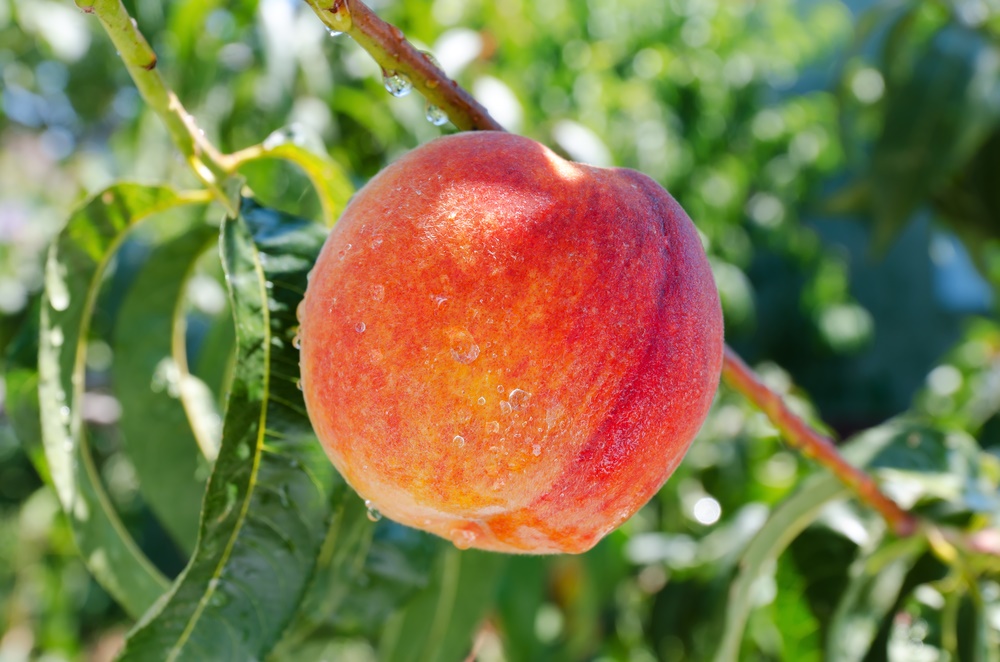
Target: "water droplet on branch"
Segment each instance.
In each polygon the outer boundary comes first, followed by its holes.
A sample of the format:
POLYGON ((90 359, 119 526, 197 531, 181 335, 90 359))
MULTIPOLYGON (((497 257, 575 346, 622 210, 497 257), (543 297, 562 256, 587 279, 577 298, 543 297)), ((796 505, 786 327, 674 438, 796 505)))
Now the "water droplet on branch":
POLYGON ((443 110, 435 105, 428 103, 425 110, 425 115, 428 122, 435 126, 442 126, 448 122, 448 116, 443 110))
POLYGON ((406 75, 392 70, 383 70, 383 83, 386 90, 395 97, 404 97, 412 91, 413 87, 412 83, 406 75))

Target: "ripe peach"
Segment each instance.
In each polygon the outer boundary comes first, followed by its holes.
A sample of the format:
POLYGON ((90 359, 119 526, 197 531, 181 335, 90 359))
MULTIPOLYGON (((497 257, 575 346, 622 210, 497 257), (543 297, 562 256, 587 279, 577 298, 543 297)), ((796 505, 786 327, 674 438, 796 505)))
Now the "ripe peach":
POLYGON ((722 360, 722 319, 717 291, 694 225, 673 198, 650 178, 631 170, 599 168, 568 162, 535 141, 505 133, 480 131, 441 138, 412 151, 378 174, 357 194, 330 235, 317 262, 301 310, 301 367, 306 402, 313 427, 336 467, 359 494, 391 519, 449 538, 458 546, 521 553, 583 552, 647 503, 677 466, 703 422, 718 383, 722 360))

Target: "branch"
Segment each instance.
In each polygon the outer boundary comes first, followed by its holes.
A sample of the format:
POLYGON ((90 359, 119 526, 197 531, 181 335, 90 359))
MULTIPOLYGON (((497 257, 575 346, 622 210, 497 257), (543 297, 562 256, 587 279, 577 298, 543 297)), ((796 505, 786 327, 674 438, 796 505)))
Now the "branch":
POLYGON ((232 216, 239 208, 234 195, 239 191, 226 190, 231 188, 230 176, 234 168, 228 157, 220 153, 204 136, 172 90, 166 84, 156 68, 157 57, 120 0, 76 0, 76 5, 86 13, 96 15, 118 52, 144 101, 157 113, 166 125, 171 138, 197 176, 232 216))
POLYGON ((459 130, 487 130, 504 131, 503 127, 466 91, 450 78, 424 53, 407 41, 400 29, 382 20, 369 8, 358 0, 305 0, 331 31, 346 33, 368 52, 387 74, 405 75, 429 103, 443 110, 459 130))
POLYGON ((762 410, 792 446, 805 456, 813 459, 830 470, 864 502, 879 512, 897 535, 906 536, 914 534, 918 527, 918 520, 881 492, 872 477, 850 464, 840 455, 831 439, 815 430, 787 407, 780 395, 770 390, 730 347, 725 346, 723 377, 730 386, 741 393, 762 410))

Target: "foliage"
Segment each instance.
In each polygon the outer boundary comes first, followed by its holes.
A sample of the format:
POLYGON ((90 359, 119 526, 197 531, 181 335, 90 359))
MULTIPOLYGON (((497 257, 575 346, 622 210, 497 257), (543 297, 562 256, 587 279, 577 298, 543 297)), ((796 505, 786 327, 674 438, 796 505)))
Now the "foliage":
POLYGON ((732 343, 757 360, 764 382, 816 427, 844 433, 847 459, 871 471, 886 493, 936 526, 930 534, 898 539, 833 476, 784 448, 773 425, 737 392, 723 386, 699 439, 673 478, 647 507, 585 556, 512 558, 466 551, 372 515, 332 469, 315 443, 296 388, 295 309, 313 256, 352 191, 400 153, 439 134, 418 95, 388 97, 377 65, 344 36, 331 39, 307 5, 285 1, 125 3, 158 56, 158 70, 247 184, 238 215, 228 217, 174 150, 154 108, 143 104, 98 22, 65 2, 0 0, 0 344, 6 355, 0 463, 0 659, 240 659, 463 660, 474 645, 481 660, 682 659, 995 660, 1000 649, 1000 576, 995 558, 964 553, 957 535, 994 535, 1000 525, 1000 327, 990 313, 998 275, 996 171, 1000 130, 1000 9, 991 2, 881 2, 864 11, 833 0, 737 2, 705 0, 508 3, 396 0, 375 5, 381 15, 423 45, 509 129, 544 141, 578 161, 638 168, 667 186, 695 219, 713 264, 732 343), (875 250, 887 255, 896 289, 932 273, 935 297, 916 306, 927 330, 892 327, 895 302, 864 294, 879 272, 865 260, 875 250), (966 241, 972 260, 957 290, 951 279, 966 254, 954 236, 966 241), (913 349, 908 364, 883 349, 886 342, 913 349), (952 272, 927 252, 948 245, 952 272), (868 224, 820 214, 861 214, 868 224), (985 303, 962 304, 977 286, 985 303))

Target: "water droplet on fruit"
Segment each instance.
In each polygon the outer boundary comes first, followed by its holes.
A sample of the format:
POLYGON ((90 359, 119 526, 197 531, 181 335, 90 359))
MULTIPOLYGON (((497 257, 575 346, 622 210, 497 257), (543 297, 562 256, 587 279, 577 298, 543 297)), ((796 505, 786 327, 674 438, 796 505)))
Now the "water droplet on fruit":
POLYGON ((384 298, 385 290, 384 286, 380 284, 375 284, 370 287, 370 292, 372 299, 376 301, 380 301, 384 298))
POLYGON ((378 236, 377 236, 372 240, 371 244, 371 248, 373 249, 377 249, 381 246, 383 242, 383 238, 378 236))
POLYGON ((425 111, 425 115, 428 122, 435 126, 442 126, 448 122, 448 116, 442 109, 432 104, 427 104, 425 111))
POLYGON ((510 393, 508 397, 511 406, 516 410, 520 410, 524 408, 530 399, 532 394, 516 387, 510 393))
POLYGON ((564 414, 565 410, 563 406, 557 403, 548 409, 546 413, 546 424, 548 429, 555 427, 564 414))
POLYGON ((486 404, 486 400, 485 397, 479 397, 477 401, 478 404, 481 405, 481 406, 486 404))
POLYGON ((413 88, 412 82, 406 75, 392 70, 383 70, 383 83, 386 90, 392 95, 397 98, 405 96, 411 92, 413 88))
POLYGON ((366 326, 364 322, 359 322, 355 325, 355 329, 357 333, 364 333, 366 329, 366 326))
POLYGON ((371 500, 365 500, 365 504, 367 511, 367 518, 373 522, 377 522, 381 520, 382 516, 380 512, 376 509, 371 500))
POLYGON ((505 389, 504 388, 501 384, 497 386, 497 390, 499 393, 503 393, 505 389))
POLYGON ((447 331, 450 343, 450 352, 453 359, 458 362, 464 364, 469 364, 476 360, 480 353, 480 349, 472 336, 467 330, 454 328, 447 331))
POLYGON ((534 444, 532 447, 532 452, 535 457, 540 456, 541 452, 541 446, 538 444, 534 444))
POLYGON ((300 333, 295 333, 297 334, 293 337, 292 344, 295 349, 300 350, 302 345, 300 333))
POLYGON ((512 410, 511 404, 507 401, 501 401, 500 404, 501 413, 504 415, 510 414, 512 410))
POLYGON ((475 543, 477 536, 476 532, 467 528, 456 528, 451 530, 449 537, 457 549, 464 550, 471 548, 470 547, 475 543))
POLYGON ((333 29, 329 29, 328 32, 330 37, 337 37, 343 34, 343 33, 344 32, 333 29))
POLYGON ((487 432, 492 433, 498 433, 500 429, 499 422, 495 421, 489 421, 486 426, 487 432))
POLYGON ((455 444, 459 447, 463 447, 465 445, 465 441, 464 437, 460 435, 456 435, 453 440, 455 444))
POLYGON ((301 391, 303 388, 302 379, 298 377, 295 384, 297 389, 301 391))

